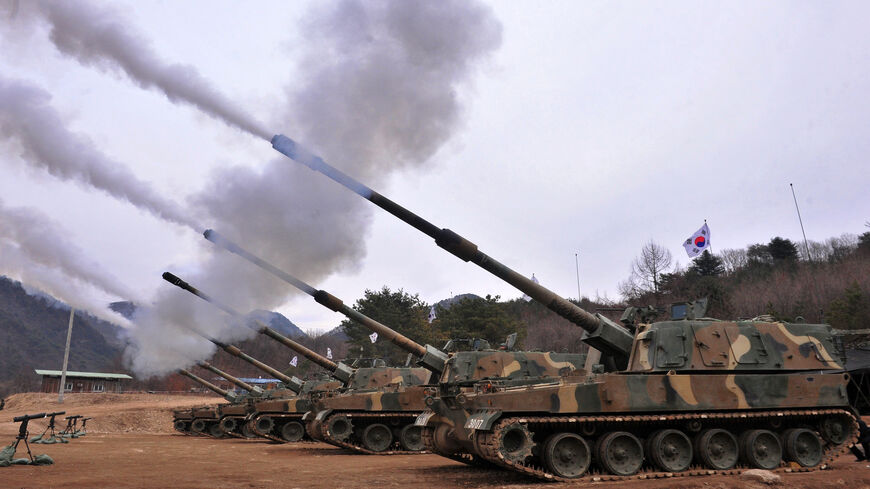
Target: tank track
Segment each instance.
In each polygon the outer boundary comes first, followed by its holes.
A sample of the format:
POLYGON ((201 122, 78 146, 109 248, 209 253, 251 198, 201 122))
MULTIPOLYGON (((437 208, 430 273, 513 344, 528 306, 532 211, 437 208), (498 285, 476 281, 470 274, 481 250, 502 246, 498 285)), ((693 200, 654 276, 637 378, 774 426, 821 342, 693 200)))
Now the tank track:
MULTIPOLYGON (((249 420, 248 422, 252 431, 260 436, 276 442, 284 444, 289 442, 281 437, 270 433, 265 433, 255 427, 262 416, 266 416, 274 418, 279 418, 298 421, 305 426, 305 423, 302 423, 302 418, 304 413, 276 413, 264 412, 249 420)), ((302 440, 292 443, 313 443, 307 430, 302 440)))
POLYGON ((477 431, 475 435, 475 446, 485 460, 502 467, 543 480, 568 482, 583 481, 608 481, 739 474, 750 468, 741 462, 730 470, 714 470, 694 464, 682 472, 662 472, 645 461, 640 471, 634 475, 622 476, 604 473, 593 464, 585 475, 577 478, 563 478, 549 472, 540 462, 524 463, 512 462, 505 459, 498 447, 501 431, 515 423, 523 424, 531 431, 550 428, 553 432, 562 431, 578 432, 581 424, 604 425, 609 427, 607 431, 621 430, 632 431, 629 427, 644 423, 681 422, 727 422, 734 423, 758 421, 768 418, 772 421, 812 422, 824 416, 837 415, 848 417, 851 422, 851 437, 839 445, 826 443, 821 463, 814 467, 802 467, 793 463, 783 462, 771 472, 781 473, 792 472, 806 472, 826 469, 834 458, 841 454, 853 443, 857 441, 858 431, 857 421, 852 414, 842 409, 809 409, 805 410, 785 410, 752 412, 742 411, 737 412, 616 416, 567 416, 509 417, 500 419, 488 432, 477 431))
POLYGON ((413 424, 420 412, 401 413, 389 412, 356 412, 338 411, 330 414, 327 418, 323 420, 323 433, 324 441, 331 444, 352 450, 356 452, 372 455, 398 455, 419 454, 430 453, 426 450, 414 451, 399 449, 388 450, 377 452, 371 450, 359 444, 334 439, 330 434, 327 428, 331 419, 338 416, 346 416, 350 418, 363 418, 368 419, 375 418, 386 421, 387 419, 404 418, 408 424, 413 424))

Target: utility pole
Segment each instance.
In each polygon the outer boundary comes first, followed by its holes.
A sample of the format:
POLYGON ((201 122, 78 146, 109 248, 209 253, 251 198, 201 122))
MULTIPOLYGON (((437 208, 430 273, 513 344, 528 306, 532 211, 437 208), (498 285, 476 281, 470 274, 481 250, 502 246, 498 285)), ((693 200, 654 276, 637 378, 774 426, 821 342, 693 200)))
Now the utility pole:
POLYGON ((803 225, 799 209, 794 190, 793 186, 794 185, 790 183, 791 190, 793 195, 794 202, 796 207, 797 213, 802 231, 805 247, 806 254, 807 256, 807 260, 811 262, 810 252, 809 254, 808 244, 803 225))
POLYGON ((62 404, 64 395, 66 374, 67 370, 69 353, 70 349, 71 335, 73 324, 75 309, 71 307, 65 351, 61 376, 60 381, 58 402, 62 404))
POLYGON ((578 298, 577 299, 579 305, 581 298, 581 293, 579 275, 579 250, 575 254, 576 279, 577 279, 578 298))

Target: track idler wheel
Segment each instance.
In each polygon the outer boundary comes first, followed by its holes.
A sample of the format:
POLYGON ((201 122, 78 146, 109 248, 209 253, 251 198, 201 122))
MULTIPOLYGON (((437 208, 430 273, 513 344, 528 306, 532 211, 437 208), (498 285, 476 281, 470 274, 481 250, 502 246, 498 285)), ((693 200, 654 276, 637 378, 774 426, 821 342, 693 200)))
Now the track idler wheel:
POLYGON ((497 432, 497 444, 499 451, 506 461, 517 463, 522 463, 532 455, 532 450, 535 445, 532 434, 525 425, 518 423, 512 423, 497 432))
POLYGON ((422 451, 425 447, 422 438, 422 428, 413 424, 408 424, 401 429, 399 433, 399 442, 404 449, 410 451, 422 451))
POLYGON ((637 437, 627 432, 620 431, 606 434, 598 441, 597 454, 597 460, 604 470, 612 474, 623 476, 633 475, 641 468, 643 461, 643 446, 637 437))
POLYGON ((238 424, 235 418, 228 417, 221 420, 220 425, 221 429, 226 433, 232 433, 238 428, 238 424))
POLYGON ((331 417, 327 422, 326 429, 327 435, 338 441, 344 441, 350 438, 353 432, 353 424, 348 416, 341 415, 331 417))
POLYGON ((269 416, 261 416, 256 421, 256 426, 257 430, 263 433, 269 434, 271 432, 275 425, 274 419, 269 416))
POLYGON ((702 431, 695 439, 695 452, 697 458, 705 467, 716 470, 727 470, 732 468, 737 464, 739 457, 739 446, 738 441, 734 435, 728 431, 723 429, 714 428, 702 431))
POLYGON ((284 440, 288 442, 298 442, 305 436, 305 429, 301 422, 295 421, 290 421, 281 426, 281 435, 284 440))
POLYGON ((591 463, 592 455, 589 445, 582 437, 573 433, 558 433, 548 437, 543 447, 542 457, 548 469, 557 476, 565 478, 578 478, 586 473, 591 463))
POLYGON ((776 434, 767 430, 756 429, 749 430, 741 434, 739 441, 743 461, 752 467, 769 470, 773 470, 780 465, 782 458, 782 447, 776 434))
POLYGON ((687 469, 691 464, 693 457, 692 443, 686 435, 680 431, 675 429, 665 429, 654 432, 648 442, 648 455, 654 465, 663 470, 669 472, 680 472, 687 469))
POLYGON ((838 445, 844 443, 849 439, 851 430, 848 425, 848 421, 840 416, 830 416, 821 420, 819 427, 819 431, 822 437, 827 441, 833 444, 838 445))
POLYGON ((786 459, 795 462, 804 467, 814 467, 820 464, 823 458, 823 449, 822 442, 818 435, 810 430, 802 428, 787 429, 782 436, 784 444, 786 459))
POLYGON ((381 452, 387 450, 393 442, 393 437, 392 430, 386 425, 379 423, 375 423, 368 426, 363 430, 362 437, 363 445, 368 449, 374 452, 381 452))

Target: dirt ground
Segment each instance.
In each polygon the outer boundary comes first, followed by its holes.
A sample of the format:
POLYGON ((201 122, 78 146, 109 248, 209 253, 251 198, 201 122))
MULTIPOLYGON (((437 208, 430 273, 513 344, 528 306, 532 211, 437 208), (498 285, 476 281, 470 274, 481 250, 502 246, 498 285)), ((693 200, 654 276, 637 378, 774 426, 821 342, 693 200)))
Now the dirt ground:
MULTIPOLYGON (((382 487, 424 488, 431 487, 458 488, 539 488, 543 487, 657 489, 758 489, 772 487, 795 489, 835 488, 870 488, 870 467, 848 455, 840 457, 829 470, 798 474, 782 474, 782 483, 770 486, 733 476, 698 477, 647 481, 548 484, 510 473, 471 467, 429 454, 382 457, 359 455, 321 443, 277 444, 261 441, 234 439, 219 440, 175 434, 171 427, 171 410, 176 407, 218 403, 217 399, 187 396, 84 394, 68 396, 63 406, 57 404, 56 394, 19 394, 11 398, 0 415, 0 446, 13 442, 18 426, 11 422, 13 416, 44 411, 67 410, 69 414, 81 414, 95 417, 88 425, 90 434, 64 445, 32 445, 33 454, 46 453, 56 461, 52 466, 13 466, 0 469, 0 488, 80 487, 133 488, 153 487, 192 488, 357 488, 382 487)), ((41 433, 47 422, 40 420, 31 423, 31 436, 41 433)), ((16 456, 26 454, 22 443, 16 456)))

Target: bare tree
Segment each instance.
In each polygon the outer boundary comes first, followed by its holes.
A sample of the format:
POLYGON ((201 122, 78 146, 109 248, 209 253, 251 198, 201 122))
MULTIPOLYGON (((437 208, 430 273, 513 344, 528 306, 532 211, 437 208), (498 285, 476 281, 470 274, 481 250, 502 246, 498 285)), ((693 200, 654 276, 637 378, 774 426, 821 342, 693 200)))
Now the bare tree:
POLYGON ((636 287, 651 292, 658 293, 662 274, 668 272, 672 264, 672 255, 669 250, 662 246, 657 244, 651 240, 644 245, 641 251, 641 255, 632 262, 631 281, 636 287))
POLYGON ((728 274, 732 273, 746 266, 747 262, 747 256, 746 249, 724 249, 719 253, 728 274))

